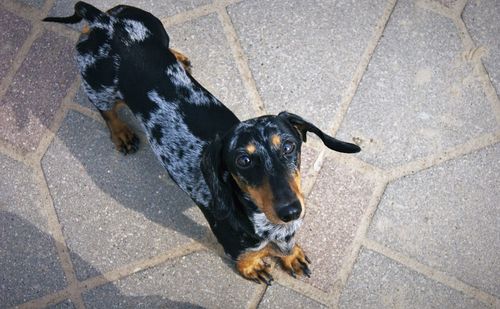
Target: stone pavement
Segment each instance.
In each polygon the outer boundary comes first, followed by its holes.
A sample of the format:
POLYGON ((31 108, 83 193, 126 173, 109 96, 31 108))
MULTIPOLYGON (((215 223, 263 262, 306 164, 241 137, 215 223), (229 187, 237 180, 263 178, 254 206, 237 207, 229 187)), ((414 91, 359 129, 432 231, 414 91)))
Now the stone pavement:
MULTIPOLYGON (((165 23, 174 47, 188 55, 194 64, 194 76, 242 118, 288 110, 302 115, 337 137, 358 143, 364 150, 356 156, 329 152, 314 137, 304 146, 302 167, 308 212, 299 238, 313 261, 311 279, 293 279, 277 267, 273 271, 276 280, 271 288, 241 279, 214 240, 202 215, 159 166, 144 140, 137 155, 123 156, 113 149, 104 122, 82 94, 72 55, 79 28, 39 22, 46 15, 71 15, 74 0, 1 0, 0 11, 0 307, 99 308, 125 307, 290 308, 340 307, 345 308, 500 308, 500 3, 495 0, 418 0, 256 1, 246 0, 124 1, 153 12, 165 23)), ((121 2, 116 0, 92 1, 103 10, 121 2)), ((122 115, 138 127, 125 109, 122 115)))

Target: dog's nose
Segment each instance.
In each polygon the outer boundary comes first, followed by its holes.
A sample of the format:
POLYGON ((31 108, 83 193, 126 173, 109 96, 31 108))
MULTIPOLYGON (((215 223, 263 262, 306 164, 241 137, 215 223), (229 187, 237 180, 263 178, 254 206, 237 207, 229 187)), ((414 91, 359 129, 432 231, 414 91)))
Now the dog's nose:
POLYGON ((289 204, 278 209, 277 213, 279 218, 284 222, 288 222, 299 218, 301 213, 302 208, 300 202, 297 200, 289 204))

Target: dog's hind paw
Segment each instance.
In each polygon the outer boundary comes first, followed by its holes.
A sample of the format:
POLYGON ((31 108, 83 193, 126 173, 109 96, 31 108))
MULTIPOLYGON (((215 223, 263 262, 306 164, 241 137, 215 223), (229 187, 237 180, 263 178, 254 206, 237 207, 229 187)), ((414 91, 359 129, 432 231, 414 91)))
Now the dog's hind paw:
POLYGON ((134 153, 138 150, 139 146, 139 139, 131 129, 124 125, 125 126, 116 127, 111 130, 111 138, 117 150, 125 155, 134 153))

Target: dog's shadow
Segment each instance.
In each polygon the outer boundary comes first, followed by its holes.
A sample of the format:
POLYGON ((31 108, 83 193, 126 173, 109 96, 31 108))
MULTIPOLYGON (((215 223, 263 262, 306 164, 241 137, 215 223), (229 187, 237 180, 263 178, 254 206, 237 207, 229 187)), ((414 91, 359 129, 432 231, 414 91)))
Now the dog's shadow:
MULTIPOLYGON (((1 301, 0 306, 11 307, 28 300, 38 298, 55 291, 64 288, 64 275, 58 261, 55 249, 55 241, 52 237, 24 218, 13 212, 0 210, 0 222, 7 232, 2 235, 2 241, 11 246, 9 250, 4 250, 0 264, 4 270, 0 275, 3 291, 0 291, 1 301), (12 267, 12 265, 23 266, 21 274, 19 267, 12 267), (32 250, 33 246, 37 246, 38 250, 32 250)), ((97 306, 109 308, 125 307, 130 308, 204 308, 196 304, 168 299, 158 286, 152 288, 157 295, 131 296, 123 292, 114 284, 107 284, 83 293, 84 301, 92 307, 97 306)), ((67 300, 53 306, 59 308, 73 308, 71 302, 67 300)), ((92 265, 81 257, 77 255, 72 258, 92 269, 92 265)), ((98 274, 98 270, 93 270, 98 274)))
MULTIPOLYGON (((58 215, 65 231, 66 237, 85 238, 89 241, 86 229, 91 235, 95 229, 109 229, 108 237, 122 239, 120 233, 131 235, 137 234, 132 242, 140 242, 144 238, 144 244, 139 243, 145 250, 160 251, 172 249, 181 243, 189 242, 182 235, 192 239, 204 241, 211 233, 201 212, 194 203, 170 178, 166 170, 162 167, 150 148, 141 126, 130 112, 125 112, 125 120, 141 138, 141 144, 136 154, 124 155, 118 152, 111 141, 109 132, 105 124, 75 111, 69 111, 42 160, 42 165, 58 215), (82 227, 70 226, 76 221, 82 227), (159 227, 147 221, 155 222, 159 227), (152 237, 158 240, 151 241, 152 237)), ((110 239, 96 240, 113 250, 127 250, 128 246, 133 250, 134 244, 122 244, 121 248, 110 248, 118 246, 110 239)), ((93 274, 85 274, 81 279, 93 274)), ((142 253, 146 258, 149 253, 142 253)))

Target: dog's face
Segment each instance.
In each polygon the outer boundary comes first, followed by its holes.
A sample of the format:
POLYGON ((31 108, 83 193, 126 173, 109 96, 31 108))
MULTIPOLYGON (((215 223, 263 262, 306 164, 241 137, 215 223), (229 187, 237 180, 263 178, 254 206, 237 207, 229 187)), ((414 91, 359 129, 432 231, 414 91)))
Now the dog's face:
POLYGON ((327 135, 312 124, 294 114, 283 112, 276 116, 264 116, 248 120, 240 123, 229 131, 221 138, 217 138, 205 149, 201 166, 203 174, 212 194, 214 211, 217 217, 224 218, 230 213, 234 206, 235 193, 246 205, 253 206, 263 213, 271 223, 278 224, 289 223, 304 216, 304 199, 301 190, 300 165, 300 153, 302 142, 306 140, 306 132, 314 132, 327 147, 337 151, 351 153, 361 151, 358 146, 337 140, 327 135))
POLYGON ((298 132, 285 118, 277 116, 264 116, 240 123, 226 140, 226 144, 223 151, 223 159, 230 176, 241 192, 243 198, 252 203, 273 223, 280 224, 298 219, 304 215, 304 199, 301 191, 300 170, 300 160, 301 140, 298 132))

